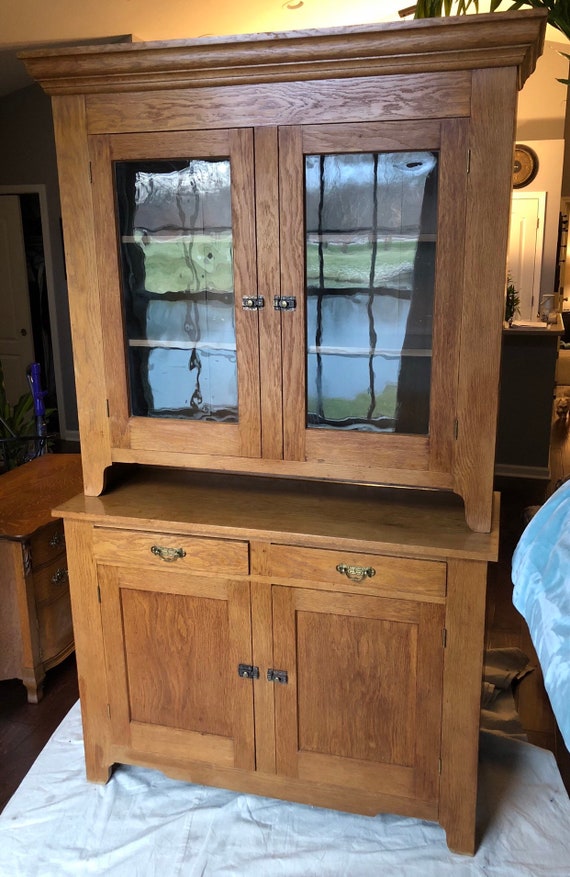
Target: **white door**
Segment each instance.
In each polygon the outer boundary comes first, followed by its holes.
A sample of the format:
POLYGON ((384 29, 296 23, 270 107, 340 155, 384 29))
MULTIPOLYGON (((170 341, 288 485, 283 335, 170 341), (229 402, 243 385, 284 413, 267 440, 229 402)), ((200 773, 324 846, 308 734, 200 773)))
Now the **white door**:
POLYGON ((517 317, 524 320, 537 320, 540 302, 540 288, 545 218, 546 192, 513 192, 508 255, 508 270, 512 280, 520 295, 520 313, 517 317))
POLYGON ((19 197, 15 195, 0 195, 0 360, 2 364, 7 397, 12 404, 29 388, 26 375, 27 366, 35 360, 27 278, 27 271, 19 197))

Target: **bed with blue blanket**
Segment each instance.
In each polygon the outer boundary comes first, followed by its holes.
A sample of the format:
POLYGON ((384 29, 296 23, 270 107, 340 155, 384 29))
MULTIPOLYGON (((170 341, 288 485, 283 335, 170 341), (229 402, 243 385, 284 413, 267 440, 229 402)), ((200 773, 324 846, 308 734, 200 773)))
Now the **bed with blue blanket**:
POLYGON ((570 750, 570 480, 566 480, 539 509, 525 529, 514 553, 512 562, 513 602, 526 621, 543 672, 545 687, 566 746, 570 750))

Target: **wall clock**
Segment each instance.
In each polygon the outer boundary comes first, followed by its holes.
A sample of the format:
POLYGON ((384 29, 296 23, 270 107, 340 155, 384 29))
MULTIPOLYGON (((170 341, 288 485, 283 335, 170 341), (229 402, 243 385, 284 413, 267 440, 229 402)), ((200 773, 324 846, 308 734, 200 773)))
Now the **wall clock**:
POLYGON ((514 153, 513 184, 513 188, 521 188, 529 184, 535 177, 538 171, 538 157, 534 150, 527 146, 522 144, 516 144, 514 153))

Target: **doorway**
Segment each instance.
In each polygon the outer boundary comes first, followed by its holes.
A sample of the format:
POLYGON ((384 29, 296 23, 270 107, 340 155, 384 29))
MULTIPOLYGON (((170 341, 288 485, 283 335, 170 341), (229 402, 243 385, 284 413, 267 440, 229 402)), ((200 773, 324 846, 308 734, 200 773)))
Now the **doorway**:
POLYGON ((61 371, 55 314, 54 283, 48 220, 46 186, 39 185, 0 186, 0 276, 2 280, 0 290, 0 357, 3 365, 7 397, 12 404, 29 388, 26 375, 27 366, 34 361, 40 363, 42 385, 47 394, 45 400, 46 408, 56 409, 57 415, 49 424, 50 431, 65 434, 65 415, 60 391, 61 383, 61 371))
POLYGON ((513 192, 512 199, 511 216, 508 255, 508 270, 512 281, 519 293, 520 299, 520 313, 516 316, 523 320, 537 320, 540 306, 540 288, 545 222, 546 200, 546 192, 513 192))

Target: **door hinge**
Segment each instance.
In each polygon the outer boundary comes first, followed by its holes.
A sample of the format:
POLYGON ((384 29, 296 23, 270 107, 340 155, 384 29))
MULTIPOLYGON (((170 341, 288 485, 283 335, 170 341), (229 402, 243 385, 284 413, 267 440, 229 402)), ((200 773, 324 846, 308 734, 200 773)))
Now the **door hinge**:
POLYGON ((259 669, 257 666, 245 664, 238 664, 238 675, 243 678, 255 679, 259 679, 259 669))
POLYGON ((442 759, 440 756, 438 759, 438 774, 441 775, 442 771, 442 759))
POLYGON ((288 675, 287 671, 273 669, 271 668, 267 670, 267 680, 271 682, 276 682, 282 684, 288 684, 288 675))
POLYGON ((99 604, 101 604, 102 600, 101 595, 101 590, 99 585, 97 585, 97 599, 99 604))
POLYGON ((90 160, 89 163, 89 180, 91 185, 93 182, 92 166, 92 162, 90 160))
POLYGON ((110 415, 110 410, 109 401, 110 400, 106 399, 106 410, 107 416, 109 419, 110 415))
POLYGON ((471 150, 469 147, 467 150, 467 154, 466 173, 470 175, 471 159, 471 150))
POLYGON ((447 648, 447 632, 446 628, 442 628, 442 640, 443 648, 447 648))
POLYGON ((111 710, 109 702, 107 705, 107 715, 110 720, 111 717, 111 710))
POLYGON ((458 438, 458 433, 459 429, 458 418, 454 419, 453 429, 454 439, 457 440, 458 438))

